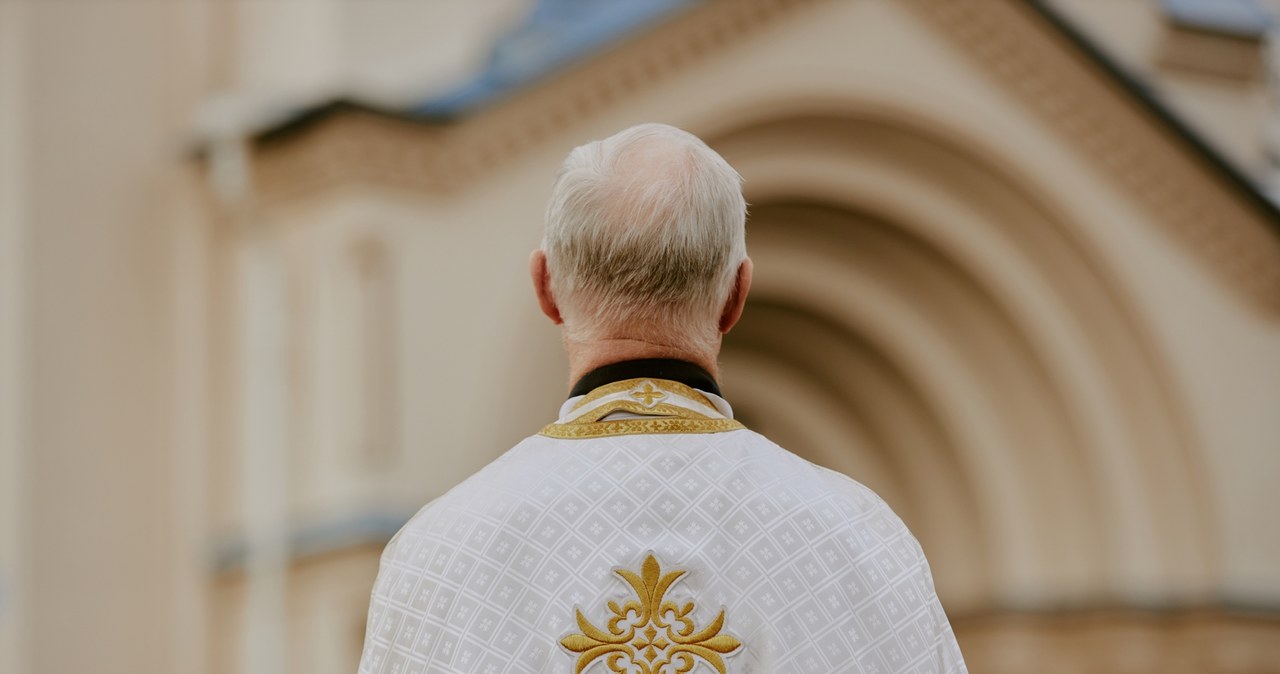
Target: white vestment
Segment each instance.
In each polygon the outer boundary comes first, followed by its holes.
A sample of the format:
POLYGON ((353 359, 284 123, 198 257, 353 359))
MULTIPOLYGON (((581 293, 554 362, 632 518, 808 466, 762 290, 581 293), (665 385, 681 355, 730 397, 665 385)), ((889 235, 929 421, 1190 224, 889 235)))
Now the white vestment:
POLYGON ((373 592, 360 674, 478 674, 551 673, 705 674, 956 673, 966 669, 919 544, 889 507, 869 489, 844 476, 805 461, 734 421, 728 405, 718 396, 671 381, 650 378, 616 382, 566 402, 560 418, 421 510, 387 545, 373 592))

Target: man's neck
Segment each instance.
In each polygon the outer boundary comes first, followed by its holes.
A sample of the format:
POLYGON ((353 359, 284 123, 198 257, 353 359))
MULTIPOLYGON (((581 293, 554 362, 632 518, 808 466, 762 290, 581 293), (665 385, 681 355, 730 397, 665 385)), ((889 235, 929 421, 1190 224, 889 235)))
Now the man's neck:
POLYGON ((603 366, 630 360, 662 358, 686 361, 702 368, 714 378, 718 380, 718 370, 714 353, 705 353, 679 347, 635 339, 616 338, 584 343, 566 343, 565 347, 569 359, 570 379, 570 386, 589 372, 603 366))

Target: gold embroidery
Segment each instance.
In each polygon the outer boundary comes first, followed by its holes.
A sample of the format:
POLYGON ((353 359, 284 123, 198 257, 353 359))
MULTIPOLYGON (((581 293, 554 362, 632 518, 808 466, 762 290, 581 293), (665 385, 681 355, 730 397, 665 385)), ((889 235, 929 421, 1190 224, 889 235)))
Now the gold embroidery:
POLYGON ((579 411, 583 406, 613 394, 629 392, 631 397, 644 398, 645 402, 624 399, 608 401, 566 423, 551 423, 540 431, 540 435, 561 439, 577 439, 639 434, 712 433, 743 429, 744 425, 732 419, 709 415, 672 402, 656 402, 674 394, 703 404, 712 411, 715 407, 708 398, 696 390, 680 383, 665 380, 640 378, 617 382, 594 389, 573 407, 579 411), (641 419, 599 420, 618 410, 647 416, 641 419))
POLYGON ((723 656, 734 655, 742 645, 736 637, 720 633, 725 623, 725 609, 706 627, 695 632, 695 624, 691 616, 694 606, 693 601, 679 605, 665 598, 666 591, 687 572, 679 569, 665 574, 651 552, 643 562, 640 575, 625 569, 614 570, 632 588, 637 598, 620 605, 615 600, 607 603, 612 614, 606 623, 607 629, 600 629, 587 620, 580 609, 576 610, 576 620, 581 633, 567 635, 559 642, 567 651, 579 654, 573 674, 580 674, 589 666, 603 658, 609 670, 617 674, 683 674, 692 670, 698 660, 705 662, 721 674, 726 672, 723 656))
POLYGON ((659 390, 655 389, 652 382, 645 382, 643 389, 631 392, 630 396, 642 402, 647 407, 653 407, 657 401, 667 398, 667 394, 659 390))
POLYGON ((577 409, 604 396, 616 393, 628 391, 646 383, 651 383, 656 385, 658 389, 679 395, 701 403, 711 408, 715 407, 705 395, 693 388, 678 382, 659 379, 636 378, 616 382, 594 389, 575 404, 573 409, 577 409))
POLYGON ((547 425, 540 431, 540 435, 561 439, 577 439, 639 434, 713 433, 744 429, 744 425, 735 420, 726 418, 716 419, 687 419, 667 417, 654 417, 641 419, 626 419, 580 423, 561 424, 555 423, 547 425))
POLYGON ((675 417, 689 419, 705 419, 712 418, 693 410, 673 404, 659 403, 651 407, 647 407, 637 402, 625 400, 621 400, 605 404, 574 419, 570 423, 580 423, 595 422, 614 412, 623 411, 650 416, 658 416, 675 417))

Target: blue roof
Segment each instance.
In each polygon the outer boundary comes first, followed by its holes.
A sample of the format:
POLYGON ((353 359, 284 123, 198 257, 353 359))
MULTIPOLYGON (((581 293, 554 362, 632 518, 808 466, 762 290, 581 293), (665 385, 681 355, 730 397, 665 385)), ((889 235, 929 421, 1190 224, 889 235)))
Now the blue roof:
POLYGON ((679 11, 701 3, 706 0, 538 0, 522 23, 500 37, 492 47, 486 65, 478 74, 454 88, 411 107, 410 114, 429 117, 452 117, 464 114, 501 99, 573 62, 579 61, 603 49, 627 35, 657 23, 679 11))
POLYGON ((1194 28, 1250 37, 1260 36, 1272 27, 1275 19, 1260 0, 1161 0, 1165 12, 1176 23, 1194 28))

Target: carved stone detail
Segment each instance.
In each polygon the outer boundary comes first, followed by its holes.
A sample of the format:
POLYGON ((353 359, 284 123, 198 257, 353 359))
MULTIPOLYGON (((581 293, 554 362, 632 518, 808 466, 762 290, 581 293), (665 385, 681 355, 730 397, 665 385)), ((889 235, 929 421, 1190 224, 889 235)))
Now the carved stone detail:
MULTIPOLYGON (((659 31, 625 43, 561 76, 517 95, 518 105, 498 104, 452 124, 426 124, 359 109, 327 116, 302 131, 257 146, 255 153, 256 192, 259 203, 290 199, 343 184, 364 183, 394 186, 429 194, 445 194, 467 184, 555 132, 563 130, 667 74, 690 64, 795 10, 821 0, 720 0, 688 12, 659 31)), ((1092 72, 1017 1, 959 2, 952 0, 907 0, 910 6, 981 63, 1033 109, 1074 140, 1102 172, 1133 193, 1167 227, 1236 289, 1272 314, 1280 314, 1280 238, 1209 169, 1169 142, 1167 134, 1103 77, 1092 72)))
POLYGON ((645 39, 625 41, 607 53, 574 68, 572 72, 517 94, 518 105, 500 103, 454 123, 421 123, 356 108, 340 114, 329 114, 299 133, 259 145, 256 152, 257 194, 260 202, 291 198, 347 182, 373 182, 441 194, 458 188, 545 138, 614 103, 644 86, 766 26, 784 14, 818 0, 720 0, 692 10, 645 39))
POLYGON ((1061 37, 1036 28, 1040 23, 1028 14, 1033 10, 1010 0, 998 2, 955 2, 951 0, 910 0, 911 5, 993 74, 1029 106, 1070 137, 1078 140, 1077 146, 1099 165, 1101 171, 1138 196, 1142 203, 1180 239, 1212 265, 1231 284, 1272 313, 1280 313, 1280 237, 1226 190, 1219 177, 1170 144, 1166 131, 1141 112, 1109 82, 1081 67, 1078 56, 1063 48, 1061 37))

